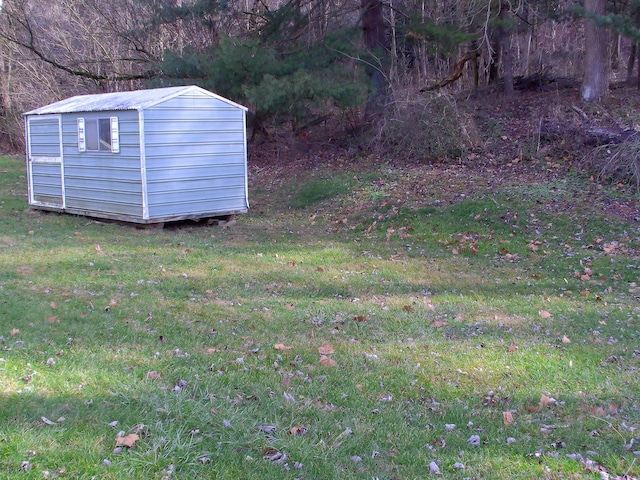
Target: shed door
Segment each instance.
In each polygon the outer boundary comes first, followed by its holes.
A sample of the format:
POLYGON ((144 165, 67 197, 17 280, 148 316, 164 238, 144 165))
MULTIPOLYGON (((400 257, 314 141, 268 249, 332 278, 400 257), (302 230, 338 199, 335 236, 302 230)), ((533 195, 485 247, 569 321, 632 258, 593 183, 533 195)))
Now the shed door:
POLYGON ((64 208, 64 191, 60 116, 55 115, 51 116, 31 117, 27 118, 27 150, 29 194, 29 203, 33 205, 48 206, 58 208, 64 208))

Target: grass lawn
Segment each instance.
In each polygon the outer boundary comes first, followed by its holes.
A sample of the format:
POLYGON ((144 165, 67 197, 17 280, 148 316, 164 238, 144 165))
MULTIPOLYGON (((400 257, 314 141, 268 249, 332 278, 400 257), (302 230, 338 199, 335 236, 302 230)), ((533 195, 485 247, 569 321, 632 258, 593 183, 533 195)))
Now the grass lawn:
POLYGON ((638 198, 613 186, 601 187, 570 173, 554 174, 548 165, 513 166, 514 170, 452 166, 412 166, 335 161, 305 169, 282 166, 251 167, 251 210, 229 227, 180 224, 157 230, 97 222, 88 218, 29 210, 23 158, 5 157, 0 158, 0 476, 4 479, 97 478, 202 479, 410 479, 427 477, 513 479, 640 478, 640 224, 625 214, 638 198))

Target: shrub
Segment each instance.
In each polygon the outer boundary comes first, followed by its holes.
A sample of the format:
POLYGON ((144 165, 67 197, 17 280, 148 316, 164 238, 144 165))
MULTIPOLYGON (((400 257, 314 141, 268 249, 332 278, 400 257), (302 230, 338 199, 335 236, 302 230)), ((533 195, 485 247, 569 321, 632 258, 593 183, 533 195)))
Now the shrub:
POLYGON ((617 144, 611 144, 597 147, 587 155, 587 160, 591 168, 594 169, 600 180, 609 179, 625 183, 634 184, 637 190, 640 191, 640 139, 634 137, 617 144))
POLYGON ((478 130, 472 118, 459 109, 453 97, 442 93, 418 96, 413 92, 404 99, 395 99, 387 105, 383 114, 370 131, 368 139, 368 147, 381 154, 392 155, 411 161, 433 160, 459 156, 480 143, 478 130))

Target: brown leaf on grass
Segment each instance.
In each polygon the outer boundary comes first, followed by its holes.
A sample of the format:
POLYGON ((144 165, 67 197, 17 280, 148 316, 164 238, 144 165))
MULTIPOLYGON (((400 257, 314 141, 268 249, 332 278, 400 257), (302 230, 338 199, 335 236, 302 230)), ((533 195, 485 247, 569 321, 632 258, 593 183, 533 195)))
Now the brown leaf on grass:
POLYGON ((289 434, 293 436, 300 436, 305 434, 308 430, 307 428, 299 424, 298 424, 293 427, 291 427, 288 431, 289 434))
POLYGON ((54 316, 51 316, 47 317, 47 322, 50 323, 59 323, 59 321, 58 317, 54 316))
POLYGON ((413 307, 409 305, 406 305, 402 307, 402 310, 409 313, 414 311, 413 307))
POLYGON ((325 367, 333 367, 337 366, 337 362, 334 360, 330 358, 323 354, 320 358, 320 364, 325 367))
POLYGON ((323 268, 319 266, 319 267, 316 268, 316 271, 320 273, 323 273, 324 271, 324 269, 323 268))
POLYGON ((284 307, 287 310, 294 310, 295 308, 295 304, 291 303, 287 304, 285 304, 284 307))
POLYGON ((552 403, 553 403, 553 400, 551 398, 544 394, 542 394, 540 400, 540 406, 543 407, 547 406, 552 403))
POLYGON ((318 352, 322 355, 324 356, 326 355, 330 355, 335 353, 335 349, 333 345, 329 343, 324 344, 318 348, 318 352))
POLYGON ((503 414, 503 421, 504 425, 512 425, 514 422, 513 414, 509 411, 504 411, 503 414))
POLYGON ((22 332, 18 329, 14 328, 10 330, 10 335, 13 336, 20 334, 22 332))
POLYGON ((140 437, 136 434, 130 434, 123 437, 117 437, 116 440, 116 446, 124 446, 130 448, 131 448, 140 437))
POLYGON ((508 347, 508 351, 509 353, 513 353, 517 351, 518 349, 517 345, 514 343, 510 343, 512 344, 508 347))
POLYGON ((102 251, 101 250, 101 248, 99 244, 95 244, 95 250, 98 252, 102 251))
POLYGON ((571 341, 567 336, 563 336, 561 340, 562 342, 562 343, 566 344, 571 343, 571 341))
POLYGON ((592 407, 590 410, 593 416, 606 416, 606 411, 601 407, 592 407))
POLYGON ((56 422, 54 422, 43 416, 41 418, 42 423, 43 423, 46 425, 51 426, 56 425, 56 422))
POLYGON ((549 312, 545 310, 540 310, 539 312, 539 316, 542 318, 549 319, 553 317, 553 315, 549 312))
POLYGON ((278 453, 278 450, 273 447, 268 446, 261 448, 261 454, 265 456, 270 456, 275 454, 278 453))
POLYGON ((56 303, 52 301, 51 303, 50 301, 50 308, 54 309, 57 308, 57 304, 56 303))
POLYGON ((428 325, 434 328, 440 328, 447 325, 447 322, 436 320, 433 321, 428 325))
POLYGON ((161 380, 163 379, 161 375, 158 372, 154 371, 149 371, 146 376, 148 379, 153 380, 161 380))
POLYGON ((358 322, 363 322, 367 321, 367 316, 365 315, 356 315, 358 316, 354 316, 353 319, 358 322))
POLYGON ((293 348, 292 346, 288 346, 281 343, 277 343, 279 344, 275 344, 274 347, 276 350, 280 350, 282 351, 294 349, 293 348))

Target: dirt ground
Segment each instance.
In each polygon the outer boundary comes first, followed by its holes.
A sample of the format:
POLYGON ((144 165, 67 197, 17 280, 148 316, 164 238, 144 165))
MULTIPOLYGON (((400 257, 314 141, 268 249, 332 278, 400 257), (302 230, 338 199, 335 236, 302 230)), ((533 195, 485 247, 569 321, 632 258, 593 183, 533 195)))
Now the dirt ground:
MULTIPOLYGON (((608 132, 640 131, 640 91, 628 87, 612 89, 611 97, 606 104, 585 104, 580 101, 578 88, 559 88, 551 84, 540 89, 517 91, 511 99, 489 90, 455 96, 457 104, 475 124, 480 141, 461 155, 445 159, 424 159, 420 161, 403 161, 400 157, 362 148, 356 137, 367 133, 349 131, 343 122, 322 126, 292 139, 290 134, 276 135, 254 142, 250 147, 250 186, 255 187, 274 186, 292 177, 312 176, 347 168, 366 171, 387 165, 404 173, 402 201, 420 201, 425 189, 436 190, 442 202, 450 201, 462 191, 468 194, 508 185, 532 185, 557 181, 569 175, 579 175, 589 179, 589 190, 586 199, 579 202, 584 209, 615 216, 632 223, 640 222, 640 204, 636 185, 599 177, 598 170, 591 165, 588 155, 595 147, 589 131, 608 132)), ((575 201, 565 199, 566 208, 576 209, 575 201)))

